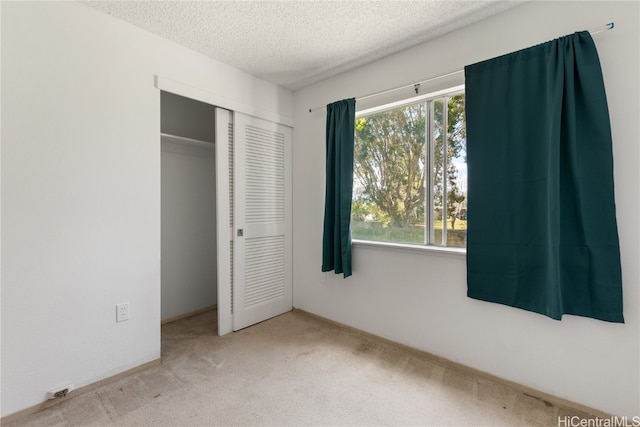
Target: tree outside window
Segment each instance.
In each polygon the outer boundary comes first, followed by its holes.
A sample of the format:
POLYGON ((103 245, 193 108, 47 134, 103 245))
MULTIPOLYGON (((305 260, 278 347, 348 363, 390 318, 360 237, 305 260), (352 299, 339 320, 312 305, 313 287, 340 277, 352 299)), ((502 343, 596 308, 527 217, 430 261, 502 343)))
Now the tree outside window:
POLYGON ((464 93, 457 93, 357 117, 355 125, 356 136, 354 154, 354 193, 352 211, 352 231, 354 239, 458 247, 466 247, 466 145, 464 93))

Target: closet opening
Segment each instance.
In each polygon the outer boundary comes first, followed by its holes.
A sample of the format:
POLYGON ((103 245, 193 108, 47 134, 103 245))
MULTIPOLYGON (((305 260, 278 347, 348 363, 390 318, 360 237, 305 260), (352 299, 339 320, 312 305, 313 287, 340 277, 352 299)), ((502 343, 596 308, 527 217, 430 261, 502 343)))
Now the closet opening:
POLYGON ((217 196, 216 192, 215 129, 215 106, 167 92, 161 91, 161 323, 164 324, 217 308, 218 296, 217 283, 218 263, 216 225, 216 212, 217 196))
POLYGON ((161 97, 161 319, 163 324, 214 309, 218 321, 210 327, 220 335, 239 330, 286 312, 292 310, 292 264, 291 175, 292 127, 238 111, 233 111, 210 103, 207 93, 156 78, 161 97))

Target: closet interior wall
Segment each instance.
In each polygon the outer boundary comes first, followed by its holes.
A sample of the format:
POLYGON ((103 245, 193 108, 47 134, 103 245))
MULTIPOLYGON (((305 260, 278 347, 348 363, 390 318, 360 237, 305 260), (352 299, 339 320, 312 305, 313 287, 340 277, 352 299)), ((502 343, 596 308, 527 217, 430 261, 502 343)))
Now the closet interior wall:
POLYGON ((161 92, 161 318, 164 322, 217 305, 216 201, 215 138, 215 106, 165 92, 161 92))

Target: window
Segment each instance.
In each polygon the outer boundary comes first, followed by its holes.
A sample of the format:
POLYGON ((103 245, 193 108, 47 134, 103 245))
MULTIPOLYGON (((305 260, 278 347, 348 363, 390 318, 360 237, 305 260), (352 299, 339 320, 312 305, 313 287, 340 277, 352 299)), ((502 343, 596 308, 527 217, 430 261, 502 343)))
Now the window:
POLYGON ((352 235, 353 239, 448 247, 466 248, 466 204, 467 182, 466 153, 465 100, 462 87, 452 91, 420 99, 414 99, 361 112, 356 115, 354 159, 354 190, 352 208, 352 235))

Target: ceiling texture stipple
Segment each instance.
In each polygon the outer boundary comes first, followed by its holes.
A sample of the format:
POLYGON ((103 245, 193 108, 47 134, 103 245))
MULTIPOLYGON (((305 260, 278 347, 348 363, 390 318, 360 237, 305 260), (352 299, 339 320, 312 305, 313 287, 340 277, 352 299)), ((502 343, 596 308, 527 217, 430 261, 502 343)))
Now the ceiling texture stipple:
POLYGON ((439 0, 405 1, 396 0, 368 1, 257 1, 83 1, 84 4, 229 65, 294 91, 319 81, 384 57, 517 6, 521 1, 488 0, 484 1, 443 1, 439 0))

